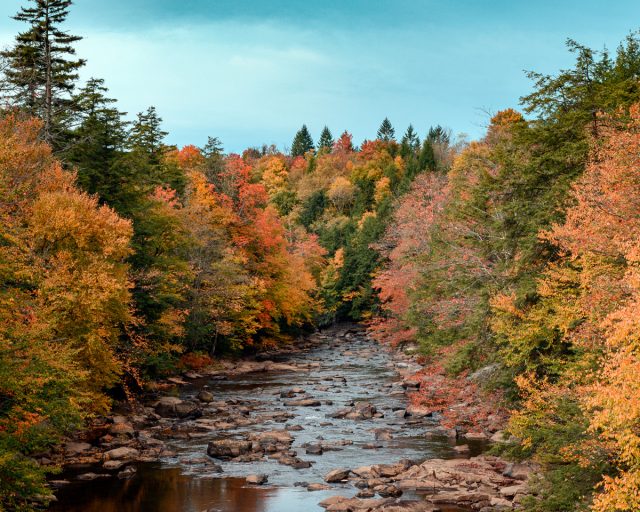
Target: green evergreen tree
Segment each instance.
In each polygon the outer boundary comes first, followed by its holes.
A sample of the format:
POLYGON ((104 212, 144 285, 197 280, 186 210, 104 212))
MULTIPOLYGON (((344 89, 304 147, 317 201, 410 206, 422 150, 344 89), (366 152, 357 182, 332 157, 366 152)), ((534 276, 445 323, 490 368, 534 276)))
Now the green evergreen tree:
POLYGON ((60 28, 67 18, 72 0, 30 0, 33 6, 21 8, 13 19, 28 24, 30 29, 17 35, 14 47, 2 53, 8 64, 5 71, 6 79, 12 87, 11 94, 12 102, 30 114, 43 119, 43 138, 57 149, 63 147, 65 134, 73 120, 73 114, 76 108, 73 93, 78 76, 78 70, 85 64, 84 60, 75 58, 75 50, 72 45, 82 38, 69 34, 60 28))
POLYGON ((327 126, 325 126, 322 131, 318 144, 318 151, 323 150, 331 151, 334 144, 334 140, 331 132, 327 126))
POLYGON ((428 170, 435 171, 437 166, 436 160, 435 153, 432 140, 428 136, 423 142, 421 150, 419 155, 418 162, 418 166, 421 171, 428 170))
POLYGON ((218 137, 208 137, 207 145, 200 149, 205 159, 204 173, 210 183, 215 183, 217 178, 224 169, 224 151, 222 143, 218 137))
POLYGON ((66 160, 76 168, 78 173, 78 184, 92 194, 96 193, 107 202, 111 202, 117 193, 120 186, 120 176, 114 174, 114 164, 122 154, 127 139, 126 124, 122 119, 125 114, 113 106, 117 101, 106 96, 108 90, 104 85, 104 80, 91 78, 77 96, 77 101, 81 115, 81 121, 77 128, 72 132, 73 143, 65 155, 66 160))
POLYGON ((395 140, 395 130, 390 122, 388 118, 385 117, 378 130, 377 135, 377 139, 387 142, 395 140))
POLYGON ((300 156, 304 156, 308 151, 312 151, 315 146, 312 138, 308 130, 306 125, 303 125, 301 129, 297 132, 294 138, 291 149, 291 156, 295 157, 300 156))
POLYGON ((158 115, 155 107, 151 106, 144 112, 137 113, 137 119, 133 123, 129 139, 129 145, 132 150, 144 153, 150 156, 154 163, 158 163, 164 147, 163 142, 168 133, 161 128, 162 122, 162 118, 158 115))
POLYGON ((419 138, 412 125, 410 124, 407 129, 401 140, 402 150, 401 149, 402 156, 406 158, 410 155, 414 155, 420 147, 420 142, 419 138))
POLYGON ((451 137, 449 131, 440 125, 436 125, 435 127, 430 127, 427 137, 427 139, 431 141, 432 144, 444 144, 449 145, 451 137))

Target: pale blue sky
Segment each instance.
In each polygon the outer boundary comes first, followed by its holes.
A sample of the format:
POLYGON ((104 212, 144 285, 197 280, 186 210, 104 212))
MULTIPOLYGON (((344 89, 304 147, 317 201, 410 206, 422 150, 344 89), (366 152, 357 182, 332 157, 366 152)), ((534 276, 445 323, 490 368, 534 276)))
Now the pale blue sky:
MULTIPOLYGON (((82 76, 103 77, 122 110, 134 113, 154 104, 164 119, 170 143, 203 145, 208 135, 221 137, 227 151, 239 151, 249 146, 274 143, 281 148, 288 147, 296 130, 306 122, 315 140, 326 123, 336 135, 347 128, 357 143, 374 136, 380 121, 387 115, 399 134, 412 122, 422 136, 431 125, 440 123, 474 138, 481 134, 489 112, 517 106, 519 97, 531 90, 523 69, 551 72, 571 65, 572 58, 563 47, 567 36, 595 48, 614 48, 629 32, 640 27, 640 0, 545 0, 394 0, 307 0, 76 0, 66 28, 86 38, 78 46, 78 54, 89 61, 82 76)), ((7 46, 21 26, 9 18, 27 0, 0 0, 0 44, 7 46)))

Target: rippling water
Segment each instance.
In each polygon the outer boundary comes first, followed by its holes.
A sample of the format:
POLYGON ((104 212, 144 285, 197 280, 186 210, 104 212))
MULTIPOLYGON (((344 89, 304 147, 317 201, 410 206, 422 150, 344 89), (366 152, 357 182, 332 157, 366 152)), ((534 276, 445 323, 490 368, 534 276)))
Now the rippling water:
MULTIPOLYGON (((224 381, 202 381, 180 390, 181 398, 191 398, 207 383, 217 400, 238 401, 237 406, 251 406, 251 417, 278 411, 288 411, 296 416, 284 423, 271 421, 219 433, 207 433, 194 439, 173 440, 168 443, 176 455, 151 464, 139 464, 137 474, 129 480, 103 479, 88 482, 73 482, 56 492, 59 500, 50 510, 60 512, 306 512, 323 510, 316 503, 331 495, 354 495, 356 490, 350 485, 337 485, 330 491, 310 492, 294 484, 301 482, 322 482, 324 474, 332 469, 393 462, 403 458, 418 460, 434 457, 451 458, 457 456, 446 439, 427 439, 424 434, 436 426, 428 420, 414 424, 394 415, 393 411, 407 406, 396 365, 388 353, 373 342, 361 337, 349 339, 329 339, 325 345, 306 353, 292 356, 289 361, 302 364, 317 363, 317 367, 309 372, 256 373, 224 381), (293 448, 301 459, 314 462, 311 468, 297 470, 270 460, 248 463, 221 462, 224 474, 212 473, 202 461, 209 441, 222 436, 227 437, 248 432, 280 429, 299 424, 304 430, 292 432, 294 439, 293 448), (368 400, 385 414, 384 418, 359 421, 326 418, 329 414, 355 400, 368 400), (300 386, 313 398, 321 401, 323 405, 315 408, 285 406, 279 392, 300 386), (339 451, 326 451, 320 456, 306 455, 302 444, 320 440, 327 442, 349 440, 354 443, 339 451), (244 476, 257 473, 269 474, 268 486, 258 487, 244 485, 244 476), (393 438, 386 441, 375 441, 373 429, 391 429, 393 438), (374 450, 363 448, 368 443, 378 443, 383 446, 374 450)), ((73 478, 74 471, 64 475, 73 478)))

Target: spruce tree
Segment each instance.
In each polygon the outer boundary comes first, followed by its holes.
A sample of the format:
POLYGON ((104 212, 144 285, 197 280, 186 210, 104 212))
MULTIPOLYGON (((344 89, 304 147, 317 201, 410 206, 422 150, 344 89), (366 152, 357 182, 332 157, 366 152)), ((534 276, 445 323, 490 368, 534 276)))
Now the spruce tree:
POLYGON ((436 125, 435 127, 430 127, 427 137, 431 142, 433 144, 441 144, 448 145, 450 142, 450 131, 444 128, 440 125, 436 125))
POLYGON ((225 165, 224 158, 224 149, 222 143, 218 137, 208 137, 207 144, 200 150, 205 158, 204 172, 209 182, 215 184, 221 174, 224 170, 225 165))
POLYGON ((385 117, 378 130, 377 135, 377 139, 387 142, 395 140, 395 130, 391 124, 388 118, 385 117))
POLYGON ((126 143, 126 124, 122 119, 125 114, 112 105, 117 101, 106 96, 108 90, 104 85, 104 80, 91 78, 77 96, 77 102, 81 113, 80 124, 72 133, 73 144, 65 154, 65 159, 77 168, 79 185, 92 194, 97 193, 103 200, 110 202, 114 194, 121 185, 117 176, 113 174, 113 164, 121 155, 126 143))
POLYGON ((401 142, 402 146, 402 153, 405 157, 411 154, 415 154, 420 147, 420 142, 419 138, 412 125, 410 124, 402 138, 401 142))
POLYGON ((428 136, 423 142, 419 157, 418 164, 419 169, 422 171, 426 170, 435 171, 437 167, 435 153, 432 140, 428 136))
POLYGON ((29 29, 17 35, 14 47, 2 53, 8 64, 5 74, 6 79, 12 88, 11 95, 12 103, 34 116, 41 118, 43 122, 43 138, 57 149, 61 146, 64 135, 72 121, 75 108, 73 93, 78 76, 78 70, 85 64, 84 60, 75 58, 75 50, 72 45, 82 38, 68 34, 60 28, 67 18, 72 0, 30 0, 32 7, 23 7, 13 19, 29 24, 29 29))
POLYGON ((314 143, 308 130, 306 125, 303 125, 301 129, 297 132, 294 138, 291 149, 291 156, 295 157, 299 156, 303 156, 309 151, 314 150, 314 143))
POLYGON ((164 146, 163 141, 168 133, 161 129, 162 119, 158 114, 155 107, 151 106, 144 112, 137 113, 137 118, 132 127, 129 139, 129 146, 134 151, 141 152, 150 156, 154 163, 158 163, 164 146))
POLYGON ((331 132, 327 126, 325 126, 322 131, 318 144, 318 150, 322 150, 324 149, 329 151, 333 148, 334 142, 331 132))

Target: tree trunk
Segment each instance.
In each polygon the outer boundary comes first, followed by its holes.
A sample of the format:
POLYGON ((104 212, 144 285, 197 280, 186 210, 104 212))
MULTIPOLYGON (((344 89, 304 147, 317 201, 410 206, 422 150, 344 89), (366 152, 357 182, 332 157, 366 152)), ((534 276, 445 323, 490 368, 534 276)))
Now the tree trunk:
POLYGON ((47 2, 45 9, 45 23, 44 44, 45 50, 44 55, 45 63, 45 100, 43 116, 44 126, 44 137, 46 141, 50 143, 52 138, 51 129, 52 131, 52 60, 51 51, 49 6, 47 2))

